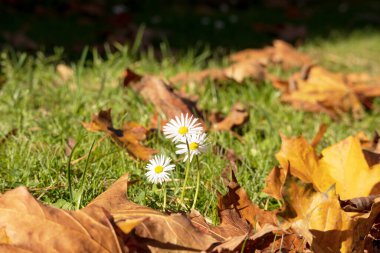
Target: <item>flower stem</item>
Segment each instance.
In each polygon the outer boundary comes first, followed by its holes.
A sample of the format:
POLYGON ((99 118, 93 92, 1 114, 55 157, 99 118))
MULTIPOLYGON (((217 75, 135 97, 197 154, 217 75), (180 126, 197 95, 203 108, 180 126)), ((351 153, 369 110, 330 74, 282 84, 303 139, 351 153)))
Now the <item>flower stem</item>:
POLYGON ((196 191, 194 197, 194 201, 192 207, 192 209, 194 209, 196 205, 199 189, 200 183, 200 165, 198 156, 196 156, 197 168, 197 176, 196 187, 196 191))
POLYGON ((163 189, 164 198, 163 201, 163 211, 165 211, 166 207, 167 198, 166 194, 167 196, 167 190, 166 185, 164 182, 163 189))
POLYGON ((183 204, 184 195, 187 182, 188 178, 188 176, 190 168, 190 150, 188 141, 186 138, 186 142, 188 154, 186 166, 185 173, 185 177, 182 189, 180 200, 180 204, 183 204))

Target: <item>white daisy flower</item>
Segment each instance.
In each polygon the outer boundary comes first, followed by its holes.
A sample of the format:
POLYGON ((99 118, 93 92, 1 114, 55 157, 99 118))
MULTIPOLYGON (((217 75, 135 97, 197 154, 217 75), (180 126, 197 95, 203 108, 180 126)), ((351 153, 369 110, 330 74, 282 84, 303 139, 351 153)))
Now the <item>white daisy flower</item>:
MULTIPOLYGON (((205 133, 197 133, 199 134, 194 134, 189 136, 188 139, 188 143, 190 154, 190 161, 192 161, 193 156, 202 153, 206 152, 207 145, 206 140, 207 142, 207 137, 205 133)), ((188 148, 186 143, 182 142, 181 144, 176 145, 177 149, 176 154, 185 154, 184 162, 188 159, 188 148)))
POLYGON ((199 118, 193 118, 193 116, 189 117, 189 115, 183 116, 185 115, 181 113, 180 118, 176 115, 175 119, 171 119, 163 128, 164 136, 165 134, 166 138, 172 139, 173 142, 178 142, 183 140, 184 138, 189 136, 203 131, 203 129, 200 125, 201 123, 197 123, 198 119, 199 118))
POLYGON ((174 169, 175 165, 170 164, 171 160, 171 159, 163 155, 155 155, 149 162, 146 167, 146 170, 148 170, 145 175, 147 176, 148 181, 149 181, 153 183, 161 183, 169 180, 169 174, 168 172, 174 169))

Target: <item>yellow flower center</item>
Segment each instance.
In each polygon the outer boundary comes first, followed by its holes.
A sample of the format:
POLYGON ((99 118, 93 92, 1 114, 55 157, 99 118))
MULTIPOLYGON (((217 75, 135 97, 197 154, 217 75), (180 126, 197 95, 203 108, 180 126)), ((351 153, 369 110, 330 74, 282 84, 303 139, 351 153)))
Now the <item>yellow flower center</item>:
POLYGON ((199 146, 199 144, 195 142, 191 142, 189 145, 190 150, 196 150, 199 146))
POLYGON ((156 166, 154 170, 155 172, 155 173, 159 174, 163 172, 163 167, 159 165, 160 166, 156 166))
POLYGON ((184 126, 183 126, 179 128, 178 133, 182 135, 186 135, 184 134, 188 133, 188 128, 184 126))

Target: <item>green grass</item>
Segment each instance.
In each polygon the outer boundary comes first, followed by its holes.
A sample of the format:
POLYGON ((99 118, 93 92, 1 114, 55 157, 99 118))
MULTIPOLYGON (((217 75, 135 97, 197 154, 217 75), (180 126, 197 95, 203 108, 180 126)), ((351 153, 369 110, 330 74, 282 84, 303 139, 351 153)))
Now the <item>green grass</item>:
MULTIPOLYGON (((107 138, 100 146, 92 151, 90 157, 71 167, 74 200, 70 198, 68 187, 67 166, 69 158, 64 154, 67 138, 74 138, 78 144, 71 159, 77 159, 90 151, 92 143, 100 138, 103 134, 87 132, 80 123, 90 121, 91 115, 102 109, 112 108, 114 127, 119 127, 124 121, 136 121, 147 126, 154 111, 153 105, 146 105, 138 94, 121 86, 121 73, 127 67, 141 73, 151 73, 169 76, 184 70, 196 70, 222 64, 223 60, 216 58, 207 50, 195 50, 174 56, 164 44, 161 48, 163 55, 162 61, 158 61, 148 52, 139 56, 124 47, 102 59, 95 52, 83 53, 81 60, 71 64, 75 74, 72 80, 62 81, 54 68, 62 60, 62 51, 51 56, 18 54, 9 51, 1 53, 2 72, 6 80, 0 91, 0 138, 16 127, 18 133, 0 144, 0 193, 21 185, 27 186, 34 196, 45 203, 71 209, 76 208, 79 194, 82 198, 78 206, 83 207, 125 173, 129 173, 131 180, 138 180, 129 187, 128 196, 132 201, 156 208, 162 208, 163 196, 160 187, 155 188, 145 180, 144 171, 145 163, 133 159, 121 148, 107 138), (87 167, 82 194, 78 193, 82 176, 87 167)), ((220 85, 209 81, 190 92, 199 96, 198 106, 203 110, 214 110, 227 113, 235 102, 239 101, 247 105, 250 111, 249 121, 241 130, 243 143, 230 133, 210 133, 210 151, 201 157, 202 170, 200 191, 196 209, 216 222, 216 191, 226 192, 220 175, 227 163, 223 156, 211 152, 211 147, 219 145, 225 148, 232 148, 242 159, 237 175, 239 182, 248 192, 253 201, 263 206, 268 197, 262 191, 265 177, 273 166, 277 164, 274 156, 280 147, 279 132, 291 136, 302 134, 310 140, 317 131, 320 123, 327 123, 329 127, 319 149, 332 144, 358 131, 364 131, 370 135, 380 126, 380 100, 376 101, 373 111, 366 112, 363 119, 356 121, 348 114, 338 121, 333 121, 325 115, 301 112, 279 102, 280 93, 268 83, 258 83, 248 80, 241 84, 227 82, 220 85)), ((338 36, 325 41, 317 40, 308 41, 303 49, 313 55, 323 65, 338 71, 366 71, 376 73, 380 66, 380 33, 355 33, 351 36, 338 36), (328 54, 334 54, 334 62, 330 62, 328 54), (346 59, 358 59, 349 64, 346 59)), ((178 166, 172 175, 176 180, 167 184, 168 210, 178 210, 173 197, 179 198, 185 167, 181 157, 176 156, 174 146, 160 134, 155 133, 144 143, 171 157, 178 166)), ((187 191, 186 199, 191 206, 197 172, 192 168, 188 185, 193 187, 187 191)))

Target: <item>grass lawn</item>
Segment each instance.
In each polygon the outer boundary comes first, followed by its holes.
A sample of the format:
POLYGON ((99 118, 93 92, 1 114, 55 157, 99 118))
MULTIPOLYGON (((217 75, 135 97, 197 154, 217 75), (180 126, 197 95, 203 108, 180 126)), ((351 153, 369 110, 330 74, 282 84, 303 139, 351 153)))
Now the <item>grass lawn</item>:
MULTIPOLYGON (((146 105, 134 91, 121 87, 123 69, 128 67, 139 73, 151 73, 168 77, 182 71, 197 70, 210 66, 222 65, 225 61, 213 56, 212 52, 206 50, 190 51, 173 55, 168 48, 162 45, 163 60, 157 62, 149 51, 138 56, 126 47, 120 47, 119 51, 107 54, 105 59, 101 58, 94 52, 84 52, 80 60, 70 64, 75 73, 72 79, 63 81, 56 71, 56 65, 62 62, 62 51, 48 57, 38 53, 34 56, 1 51, 1 71, 7 81, 0 87, 0 139, 13 129, 17 129, 17 134, 0 143, 0 193, 21 185, 26 185, 36 198, 47 204, 70 209, 82 207, 103 191, 122 175, 128 172, 133 183, 128 190, 128 197, 134 202, 156 208, 162 208, 163 198, 162 189, 154 187, 146 181, 144 168, 146 163, 132 159, 128 154, 109 139, 104 140, 98 148, 94 149, 89 157, 72 166, 72 186, 74 190, 74 199, 69 198, 67 170, 69 157, 65 153, 66 141, 72 137, 77 143, 72 159, 77 159, 90 151, 92 144, 101 138, 102 134, 87 132, 80 122, 89 122, 92 115, 103 109, 112 108, 114 127, 119 127, 124 121, 135 121, 147 126, 154 111, 153 105, 146 105), (83 192, 80 192, 81 178, 86 169, 83 192)), ((249 106, 250 114, 249 122, 242 128, 243 143, 230 133, 210 133, 210 151, 201 157, 201 186, 196 208, 207 217, 216 222, 216 191, 226 192, 220 175, 227 162, 223 156, 211 152, 211 147, 217 145, 234 150, 242 159, 237 175, 239 182, 248 192, 252 200, 263 207, 268 199, 261 191, 264 186, 264 179, 272 167, 277 164, 274 154, 280 149, 280 133, 290 136, 302 134, 310 140, 318 130, 320 123, 327 123, 329 127, 319 148, 326 147, 358 131, 363 131, 370 135, 380 126, 380 100, 375 101, 373 111, 367 111, 363 119, 356 121, 348 114, 336 122, 323 114, 314 114, 297 111, 279 101, 280 94, 268 83, 257 83, 247 79, 242 85, 231 81, 218 85, 210 81, 189 92, 199 96, 198 105, 201 109, 227 113, 235 102, 239 101, 249 106)), ((326 40, 314 39, 306 42, 303 49, 322 65, 334 71, 351 72, 363 71, 380 75, 380 33, 372 31, 355 32, 348 36, 335 35, 326 40)), ((181 157, 176 156, 174 146, 161 134, 153 133, 145 144, 173 158, 177 166, 172 176, 177 180, 168 183, 167 201, 169 210, 178 210, 173 197, 179 197, 185 166, 181 157)), ((186 194, 189 205, 194 194, 196 174, 193 169, 188 183, 190 187, 186 194)), ((270 205, 277 205, 275 201, 269 201, 270 205)))

